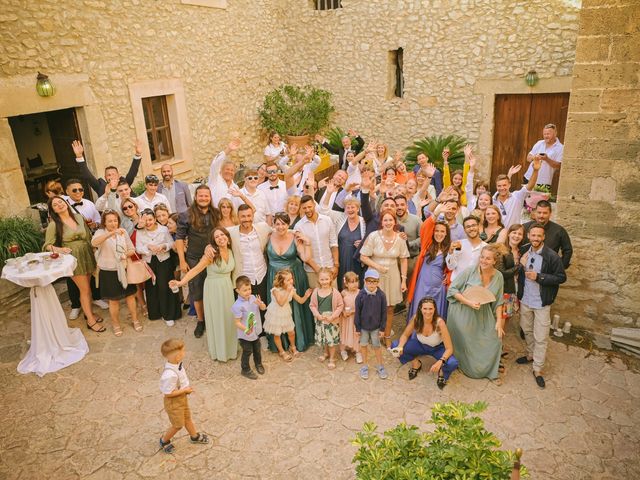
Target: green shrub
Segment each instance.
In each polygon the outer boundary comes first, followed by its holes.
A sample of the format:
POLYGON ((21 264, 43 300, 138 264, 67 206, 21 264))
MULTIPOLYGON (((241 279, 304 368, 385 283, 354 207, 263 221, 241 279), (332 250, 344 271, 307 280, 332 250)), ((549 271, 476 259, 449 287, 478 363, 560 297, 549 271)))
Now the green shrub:
POLYGON ((417 155, 424 152, 430 160, 431 163, 435 164, 438 168, 442 169, 443 165, 442 152, 447 145, 450 150, 449 163, 450 173, 457 169, 462 169, 464 162, 464 146, 468 143, 466 139, 458 135, 449 135, 447 136, 435 135, 418 140, 416 140, 413 145, 407 148, 405 159, 408 170, 415 166, 417 155))
POLYGON ((315 134, 325 129, 329 124, 331 115, 335 110, 331 102, 332 94, 326 90, 318 89, 308 85, 303 87, 288 85, 283 85, 267 94, 262 105, 258 112, 260 117, 262 127, 267 131, 274 131, 284 135, 292 135, 297 136, 315 134))
POLYGON ((0 267, 4 266, 6 259, 16 256, 22 256, 27 253, 32 252, 40 252, 44 242, 44 237, 39 224, 33 218, 26 216, 13 216, 0 218, 0 267), (16 243, 19 247, 18 252, 14 255, 9 252, 9 246, 16 243))
MULTIPOLYGON (((471 404, 460 402, 451 402, 443 404, 437 403, 433 406, 430 423, 435 425, 434 433, 421 433, 416 426, 409 426, 403 423, 386 432, 382 436, 376 433, 376 425, 370 422, 366 423, 353 442, 359 448, 353 459, 356 464, 356 477, 362 480, 415 480, 426 479, 433 480, 476 479, 509 480, 516 454, 510 451, 498 450, 502 443, 495 435, 485 429, 482 419, 472 414, 485 410, 487 403, 479 402, 471 404)), ((525 467, 521 467, 521 477, 525 479, 528 475, 525 467)))
POLYGON ((145 180, 141 180, 132 185, 131 188, 132 192, 136 195, 134 196, 140 196, 145 191, 146 187, 144 181, 145 180))
MULTIPOLYGON (((330 129, 325 136, 327 141, 330 145, 336 149, 342 148, 342 138, 348 134, 341 128, 339 127, 335 127, 330 129)), ((356 138, 351 138, 351 144, 352 148, 355 148, 357 144, 356 138)))

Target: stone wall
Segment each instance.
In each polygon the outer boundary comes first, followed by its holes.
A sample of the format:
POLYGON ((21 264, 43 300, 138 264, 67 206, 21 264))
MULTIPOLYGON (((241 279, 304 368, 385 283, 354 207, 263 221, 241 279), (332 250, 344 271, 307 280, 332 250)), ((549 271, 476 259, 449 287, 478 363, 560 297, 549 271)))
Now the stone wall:
POLYGON ((576 253, 567 284, 562 287, 558 306, 566 318, 592 330, 607 333, 613 325, 640 326, 640 205, 640 3, 636 1, 604 2, 600 0, 584 0, 576 51, 576 59, 566 134, 566 145, 559 188, 559 220, 571 233, 576 253))

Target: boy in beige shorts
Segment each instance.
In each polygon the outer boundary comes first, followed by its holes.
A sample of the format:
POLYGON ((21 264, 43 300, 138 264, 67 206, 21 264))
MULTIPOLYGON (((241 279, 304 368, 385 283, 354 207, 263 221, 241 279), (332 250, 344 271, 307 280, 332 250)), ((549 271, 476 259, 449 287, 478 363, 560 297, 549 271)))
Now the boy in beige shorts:
POLYGON ((167 453, 172 453, 175 449, 171 441, 174 435, 184 427, 189 431, 191 443, 206 444, 210 442, 206 434, 198 433, 192 420, 188 402, 187 395, 194 391, 190 385, 185 369, 182 364, 182 360, 185 356, 184 343, 181 339, 168 339, 161 345, 161 352, 167 361, 160 379, 160 389, 164 396, 164 407, 170 420, 171 426, 159 441, 161 449, 167 453))

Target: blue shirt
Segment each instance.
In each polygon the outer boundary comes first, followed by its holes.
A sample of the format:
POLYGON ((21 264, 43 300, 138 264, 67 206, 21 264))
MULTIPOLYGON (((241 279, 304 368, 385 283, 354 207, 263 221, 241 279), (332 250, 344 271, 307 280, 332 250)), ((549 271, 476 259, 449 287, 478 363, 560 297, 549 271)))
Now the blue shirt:
POLYGON ((262 331, 262 327, 259 307, 255 302, 256 298, 254 295, 250 295, 249 299, 246 300, 239 296, 231 308, 234 319, 240 318, 243 324, 247 327, 248 321, 248 317, 251 312, 254 314, 254 327, 251 333, 247 334, 242 329, 237 329, 237 338, 250 341, 254 341, 257 340, 259 335, 262 331))
MULTIPOLYGON (((538 309, 539 308, 543 308, 540 290, 540 285, 537 281, 528 279, 525 275, 525 280, 523 294, 521 302, 530 308, 538 309)), ((539 274, 541 271, 543 258, 540 254, 543 248, 542 245, 536 253, 531 247, 527 253, 527 261, 525 267, 525 271, 534 271, 539 274)))

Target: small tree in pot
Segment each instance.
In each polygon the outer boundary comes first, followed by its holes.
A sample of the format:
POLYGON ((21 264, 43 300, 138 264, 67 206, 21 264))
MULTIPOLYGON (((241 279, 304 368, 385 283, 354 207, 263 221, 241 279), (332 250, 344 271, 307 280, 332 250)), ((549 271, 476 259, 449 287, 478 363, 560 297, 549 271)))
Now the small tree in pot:
POLYGON ((289 144, 296 143, 300 145, 308 144, 310 136, 324 130, 329 124, 331 115, 335 110, 331 101, 332 94, 328 91, 309 86, 300 87, 291 85, 282 85, 266 95, 262 106, 259 110, 261 125, 266 131, 275 131, 288 137, 289 144))

